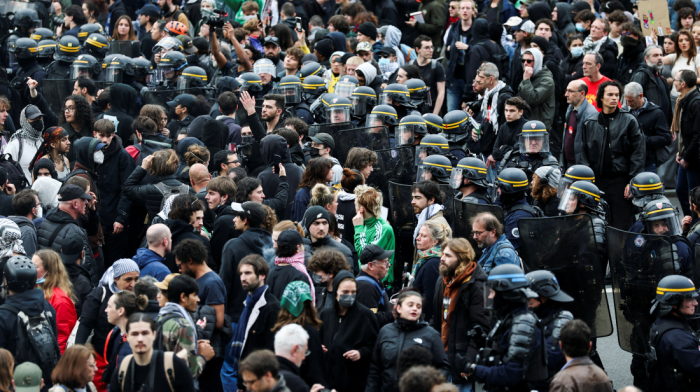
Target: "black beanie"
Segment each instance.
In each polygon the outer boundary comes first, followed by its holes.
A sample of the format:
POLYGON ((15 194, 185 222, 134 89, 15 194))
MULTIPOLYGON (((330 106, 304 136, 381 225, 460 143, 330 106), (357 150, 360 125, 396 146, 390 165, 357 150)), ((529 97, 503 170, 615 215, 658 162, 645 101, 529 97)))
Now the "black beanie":
POLYGON ((501 39, 503 33, 503 29, 502 25, 496 22, 494 22, 489 25, 489 31, 488 29, 490 39, 500 45, 501 39))
POLYGON ((547 52, 549 48, 550 44, 549 43, 545 38, 538 36, 532 38, 531 42, 537 44, 537 45, 544 56, 547 52))
POLYGON ((325 38, 320 41, 319 41, 315 44, 314 48, 317 52, 323 56, 328 59, 330 58, 333 52, 333 44, 331 40, 327 38, 325 38))
POLYGON ((357 31, 362 34, 367 36, 373 40, 376 40, 377 36, 377 29, 373 22, 365 22, 358 26, 357 31))

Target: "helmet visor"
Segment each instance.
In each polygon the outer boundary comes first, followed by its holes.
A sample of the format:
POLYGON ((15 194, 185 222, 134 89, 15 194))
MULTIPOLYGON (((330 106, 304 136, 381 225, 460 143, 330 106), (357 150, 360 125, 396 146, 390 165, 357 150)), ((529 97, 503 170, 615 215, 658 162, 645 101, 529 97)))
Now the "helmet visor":
POLYGON ((116 83, 120 83, 122 82, 123 74, 123 69, 119 68, 112 67, 108 67, 105 71, 105 79, 107 82, 116 83))
POLYGON ((154 86, 156 82, 155 79, 155 73, 149 73, 145 78, 146 85, 150 86, 154 86))
POLYGON ((279 94, 283 95, 285 99, 285 104, 289 104, 293 105, 297 104, 301 102, 301 90, 300 85, 286 85, 278 87, 279 94))
POLYGON ((413 126, 409 125, 400 125, 396 128, 395 135, 395 146, 406 145, 412 145, 414 142, 414 135, 413 126))
POLYGON ((328 107, 326 110, 326 115, 329 120, 331 124, 341 123, 350 121, 350 107, 344 106, 342 107, 328 107))
POLYGON ((410 95, 411 99, 411 103, 412 103, 416 106, 423 104, 428 106, 432 106, 431 96, 429 92, 429 87, 427 87, 418 91, 412 92, 410 95))
POLYGON ((557 195, 560 199, 561 198, 565 191, 570 187, 573 182, 570 180, 565 177, 567 176, 561 176, 558 186, 558 190, 557 195))
POLYGON ((175 76, 175 70, 173 67, 169 66, 161 66, 163 67, 159 67, 153 72, 156 76, 156 82, 159 83, 166 83, 167 81, 175 76))
POLYGON ((362 116, 366 114, 367 112, 366 108, 367 110, 366 102, 364 97, 356 96, 354 96, 350 97, 350 98, 352 105, 352 109, 353 115, 358 116, 362 116))
POLYGON ((519 138, 520 153, 531 153, 529 154, 544 152, 549 152, 549 135, 546 133, 540 133, 534 134, 522 133, 519 138))
POLYGON ((379 114, 374 114, 370 113, 367 117, 366 123, 366 127, 376 127, 377 130, 381 127, 386 125, 384 119, 383 115, 379 114))
POLYGON ((441 149, 439 146, 425 145, 421 145, 416 148, 415 157, 415 165, 420 165, 425 158, 431 155, 441 154, 441 149))
POLYGON ((14 52, 9 52, 8 50, 8 66, 12 68, 13 68, 18 65, 17 61, 17 58, 14 52))
POLYGON ((429 180, 437 181, 437 177, 436 177, 434 172, 436 168, 428 166, 421 165, 417 167, 416 182, 419 182, 429 180))
POLYGON ((390 93, 382 93, 379 98, 378 106, 379 105, 392 105, 393 101, 393 98, 392 98, 390 93))
POLYGON ((334 93, 340 96, 346 98, 350 98, 352 94, 352 93, 357 86, 353 83, 347 82, 340 82, 336 84, 335 88, 334 93))
POLYGON ((276 75, 275 69, 275 65, 265 62, 261 64, 256 64, 255 63, 253 72, 258 75, 264 74, 275 75, 276 75))
POLYGON ((659 213, 665 216, 655 218, 657 217, 647 218, 645 221, 645 226, 648 233, 653 234, 667 236, 682 235, 682 228, 674 210, 671 214, 667 213, 659 213))
POLYGON ((484 305, 485 309, 493 309, 494 302, 496 295, 496 288, 498 285, 498 280, 488 280, 484 286, 483 294, 484 298, 484 305))
POLYGON ((559 203, 558 210, 563 212, 568 215, 574 214, 576 212, 579 203, 578 198, 578 193, 570 189, 566 189, 563 193, 559 203))
POLYGON ((71 67, 70 75, 69 79, 73 80, 82 77, 92 78, 92 73, 89 67, 85 64, 78 64, 74 63, 71 67))
POLYGON ((463 169, 461 168, 454 168, 451 173, 449 184, 453 189, 458 189, 460 188, 462 184, 463 174, 463 169))
POLYGON ((184 90, 189 89, 193 87, 192 79, 184 77, 183 78, 182 76, 178 78, 176 88, 178 90, 184 90))

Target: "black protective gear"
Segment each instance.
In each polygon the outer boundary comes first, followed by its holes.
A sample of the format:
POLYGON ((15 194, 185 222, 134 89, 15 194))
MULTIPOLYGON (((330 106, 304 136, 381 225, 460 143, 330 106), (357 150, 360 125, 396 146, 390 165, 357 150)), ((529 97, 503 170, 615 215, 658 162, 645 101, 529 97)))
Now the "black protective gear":
POLYGON ((324 118, 331 124, 350 122, 352 104, 350 100, 336 94, 332 99, 326 101, 326 96, 324 96, 323 101, 325 105, 324 118))
MULTIPOLYGON (((368 112, 368 109, 372 108, 376 105, 377 99, 376 93, 372 88, 365 86, 360 86, 355 88, 350 97, 353 107, 353 115, 357 117, 365 116, 368 112)), ((305 83, 309 81, 308 77, 305 83)))
POLYGON ((666 316, 672 310, 674 306, 682 304, 685 298, 698 298, 698 294, 695 288, 693 281, 682 275, 669 275, 659 281, 656 292, 656 297, 653 303, 650 313, 653 314, 656 312, 658 317, 666 316))
POLYGON ((560 288, 557 278, 552 272, 545 270, 538 270, 525 274, 529 284, 529 289, 527 289, 536 295, 533 298, 545 297, 558 302, 572 302, 573 298, 563 291, 560 288))
POLYGON ((630 193, 632 197, 632 203, 636 206, 642 208, 650 202, 659 198, 659 196, 664 196, 664 185, 660 178, 657 174, 650 172, 643 172, 633 177, 630 183, 630 193))
POLYGON ((427 134, 427 127, 425 121, 421 116, 415 115, 409 115, 402 118, 398 126, 395 131, 396 145, 412 145, 420 137, 427 134))
POLYGON ((462 178, 466 178, 470 180, 470 183, 483 188, 488 188, 489 184, 487 180, 487 169, 484 162, 480 159, 472 157, 460 159, 455 168, 453 169, 450 184, 454 190, 463 187, 462 178))
POLYGON ((303 87, 300 79, 296 76, 291 76, 286 76, 280 79, 277 89, 276 88, 277 92, 285 97, 285 105, 294 105, 298 104, 302 102, 302 93, 303 87))
POLYGON ((7 261, 3 269, 3 277, 6 283, 7 289, 17 293, 23 292, 34 288, 37 280, 37 274, 36 267, 27 256, 12 256, 7 261))
POLYGON ((53 59, 58 47, 58 43, 56 41, 49 39, 45 39, 38 42, 38 59, 53 59))
POLYGON ((247 91, 253 95, 257 92, 262 91, 262 81, 260 77, 256 74, 251 72, 247 72, 238 76, 236 79, 240 84, 239 92, 247 91))
POLYGON ((367 127, 384 125, 389 126, 394 126, 398 124, 398 116, 396 110, 392 106, 388 105, 378 105, 373 108, 371 112, 367 118, 367 127), (373 123, 376 120, 381 121, 381 124, 373 123))
POLYGON ((325 71, 325 67, 321 66, 318 62, 309 62, 301 67, 300 71, 297 74, 301 81, 305 83, 305 78, 311 76, 317 76, 321 77, 325 71))
POLYGON ((106 37, 99 33, 91 33, 88 38, 83 41, 83 52, 94 56, 98 59, 104 59, 109 52, 110 48, 110 44, 106 37))
POLYGON ((33 39, 38 42, 37 43, 44 40, 56 40, 57 37, 55 33, 51 29, 45 28, 41 27, 43 28, 36 28, 29 37, 33 39))
POLYGON ((417 168, 416 183, 425 180, 432 180, 442 184, 448 184, 451 176, 452 168, 450 160, 444 156, 440 155, 432 155, 425 158, 417 168), (432 175, 429 179, 428 177, 428 172, 432 175))
MULTIPOLYGON (((422 160, 428 156, 433 155, 447 155, 449 152, 449 144, 446 138, 440 135, 427 134, 422 138, 420 144, 416 149, 416 157, 415 164, 419 165, 422 160)), ((403 119, 399 126, 403 125, 403 119)), ((415 116, 406 116, 410 118, 415 116)))
POLYGON ((182 75, 178 79, 177 90, 185 90, 193 88, 199 88, 207 86, 207 80, 208 80, 206 71, 200 67, 194 66, 187 66, 183 71, 182 75))
POLYGON ((523 170, 516 168, 506 168, 498 174, 498 176, 494 182, 500 189, 502 193, 509 194, 513 194, 523 192, 529 190, 529 182, 527 176, 523 170))
MULTIPOLYGON (((101 24, 97 23, 88 23, 80 26, 78 35, 78 39, 82 45, 89 39, 94 39, 93 34, 98 34, 102 36, 106 40, 105 32, 101 24)), ((109 49, 109 47, 106 48, 109 49)))
POLYGON ((8 51, 14 54, 16 58, 21 59, 25 59, 36 58, 38 54, 38 46, 36 41, 30 38, 18 38, 14 43, 9 46, 8 51))
POLYGON ((23 28, 28 29, 33 27, 35 22, 39 20, 39 16, 36 10, 27 8, 18 10, 14 13, 13 24, 15 28, 23 28))
POLYGON ((594 183, 595 181, 595 176, 593 170, 589 166, 583 165, 573 165, 566 170, 561 177, 558 190, 558 196, 561 197, 564 191, 569 188, 572 183, 579 181, 586 181, 594 183))
POLYGON ((644 222, 647 233, 652 234, 670 236, 677 236, 681 235, 683 231, 681 225, 678 211, 674 207, 667 199, 665 200, 655 200, 648 203, 644 208, 641 219, 644 222))
POLYGON ((321 76, 315 75, 311 75, 304 78, 298 76, 302 83, 303 93, 303 98, 307 103, 311 103, 319 97, 327 92, 327 88, 325 82, 321 76))
POLYGON ((64 35, 58 42, 58 47, 54 57, 55 60, 63 61, 72 63, 76 59, 80 53, 80 43, 76 37, 68 35, 64 35))
POLYGON ((444 135, 450 142, 457 143, 464 142, 469 136, 468 130, 470 125, 469 116, 464 110, 454 110, 449 112, 443 117, 444 135))
POLYGON ((519 136, 519 143, 520 153, 534 154, 546 152, 549 152, 549 136, 545 124, 540 121, 529 121, 524 124, 520 135, 519 136))
POLYGON ((405 82, 405 85, 408 89, 410 96, 410 100, 413 105, 417 108, 424 110, 429 108, 433 105, 430 98, 429 89, 425 83, 422 79, 417 79, 413 78, 415 79, 410 79, 405 82))
POLYGON ((428 134, 441 134, 444 130, 443 119, 439 116, 432 113, 427 113, 422 116, 426 122, 427 130, 428 134))
POLYGON ((594 212, 601 212, 601 203, 600 203, 602 192, 592 182, 584 181, 576 181, 563 193, 558 209, 570 215, 578 213, 580 210, 579 204, 582 204, 590 210, 594 212), (576 204, 574 206, 570 206, 571 202, 576 204))
POLYGON ((408 89, 405 85, 396 83, 388 85, 383 91, 379 99, 379 103, 382 104, 396 106, 402 106, 410 108, 414 107, 411 101, 410 94, 408 89))

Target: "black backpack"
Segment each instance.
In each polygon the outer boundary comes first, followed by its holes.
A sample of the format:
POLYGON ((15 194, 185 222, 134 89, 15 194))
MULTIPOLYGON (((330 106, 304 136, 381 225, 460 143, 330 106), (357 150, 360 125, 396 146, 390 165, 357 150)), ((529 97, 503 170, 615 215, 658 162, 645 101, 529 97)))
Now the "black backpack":
POLYGON ((19 309, 12 305, 8 304, 3 304, 0 309, 4 309, 16 314, 17 320, 17 327, 16 331, 17 347, 15 355, 15 363, 20 364, 26 362, 31 362, 41 367, 43 375, 50 374, 60 359, 60 350, 57 341, 57 337, 54 332, 49 321, 51 314, 47 311, 42 311, 39 315, 33 316, 29 316, 19 309))
MULTIPOLYGON (((2 154, 0 157, 0 165, 8 174, 8 182, 14 185, 17 191, 21 191, 27 187, 29 182, 24 174, 23 170, 19 163, 13 159, 13 157, 9 154, 2 154)), ((22 144, 20 141, 20 147, 22 144)))

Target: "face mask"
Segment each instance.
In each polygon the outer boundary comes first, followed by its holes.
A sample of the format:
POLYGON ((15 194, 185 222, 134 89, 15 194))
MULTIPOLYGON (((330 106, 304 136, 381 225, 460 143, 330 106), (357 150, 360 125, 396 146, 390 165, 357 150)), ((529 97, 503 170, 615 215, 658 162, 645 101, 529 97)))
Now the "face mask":
POLYGON ((320 157, 320 149, 318 148, 310 148, 310 154, 311 158, 316 158, 320 157))
POLYGON ((587 29, 580 23, 576 23, 575 27, 578 32, 583 32, 587 29))
POLYGON ((47 272, 45 272, 45 274, 40 278, 36 281, 36 284, 43 284, 46 280, 46 276, 47 272))
POLYGON ((323 283, 322 279, 324 278, 318 274, 312 273, 312 280, 313 280, 315 284, 321 284, 323 283))
POLYGON ((380 58, 378 62, 379 65, 388 65, 390 62, 391 61, 387 58, 380 58))
POLYGON ((257 15, 244 15, 244 20, 246 20, 246 21, 253 18, 257 18, 257 15))
POLYGON ((31 123, 32 128, 39 132, 42 132, 44 128, 43 120, 41 119, 38 120, 31 123))
POLYGON ((36 219, 39 219, 43 217, 43 209, 41 205, 40 205, 36 207, 37 211, 36 216, 35 214, 36 219))
POLYGON ((574 58, 577 58, 583 55, 583 47, 574 47, 572 48, 571 49, 571 53, 574 58))
POLYGON ((628 49, 632 49, 639 45, 639 41, 638 40, 628 36, 622 36, 621 39, 621 44, 624 48, 628 49))
POLYGON ((346 308, 351 308, 355 301, 356 295, 342 295, 342 293, 339 297, 338 302, 341 307, 346 308))
POLYGON ((97 164, 102 164, 104 161, 104 154, 101 150, 99 151, 94 152, 94 162, 97 164))

